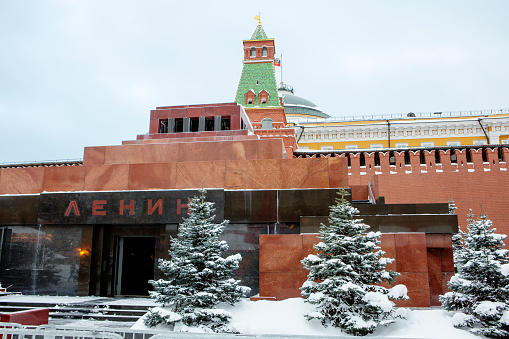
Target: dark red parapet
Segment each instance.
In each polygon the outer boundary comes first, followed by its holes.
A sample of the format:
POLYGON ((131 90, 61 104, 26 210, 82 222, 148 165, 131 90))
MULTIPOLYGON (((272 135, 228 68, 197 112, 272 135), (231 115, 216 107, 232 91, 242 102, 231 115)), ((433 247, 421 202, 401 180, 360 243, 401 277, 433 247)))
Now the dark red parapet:
POLYGON ((45 324, 48 324, 49 316, 49 308, 41 308, 37 309, 27 310, 9 313, 2 313, 0 316, 0 322, 17 323, 23 325, 28 325, 37 326, 45 324))

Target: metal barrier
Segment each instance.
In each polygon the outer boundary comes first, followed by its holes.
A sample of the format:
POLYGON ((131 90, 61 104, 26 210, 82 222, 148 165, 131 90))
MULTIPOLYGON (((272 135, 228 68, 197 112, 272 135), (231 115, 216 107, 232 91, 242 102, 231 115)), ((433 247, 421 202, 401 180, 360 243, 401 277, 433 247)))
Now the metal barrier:
POLYGON ((0 328, 23 328, 23 325, 17 323, 1 322, 0 323, 0 328))
MULTIPOLYGON (((122 339, 148 339, 157 334, 163 334, 167 332, 166 330, 143 330, 126 328, 104 327, 99 328, 95 327, 92 331, 90 327, 74 326, 71 330, 82 331, 103 332, 111 333, 119 335, 122 339)), ((69 329, 64 326, 46 325, 42 325, 38 327, 38 329, 51 330, 66 331, 69 329)))
MULTIPOLYGON (((35 328, 7 327, 0 328, 0 338, 17 339, 123 339, 120 334, 104 331, 91 331, 68 329, 55 329, 50 326, 43 325, 43 327, 33 329, 35 328)), ((22 325, 16 324, 10 324, 6 323, 1 326, 22 325)))
POLYGON ((170 333, 158 334, 153 336, 149 339, 194 339, 198 338, 203 339, 209 339, 207 338, 214 339, 212 338, 220 339, 231 338, 237 335, 224 333, 225 334, 211 333, 204 333, 176 332, 172 332, 174 333, 168 332, 170 333))

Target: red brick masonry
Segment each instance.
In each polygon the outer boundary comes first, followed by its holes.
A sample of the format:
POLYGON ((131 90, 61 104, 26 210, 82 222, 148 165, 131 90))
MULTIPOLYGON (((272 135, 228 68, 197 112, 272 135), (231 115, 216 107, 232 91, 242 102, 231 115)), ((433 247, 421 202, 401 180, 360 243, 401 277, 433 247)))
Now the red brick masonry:
MULTIPOLYGON (((396 280, 396 284, 405 284, 408 289, 409 300, 396 302, 398 306, 415 307, 426 307, 439 305, 438 296, 446 292, 446 283, 454 273, 451 237, 447 234, 401 233, 382 234, 381 247, 386 253, 386 257, 395 259, 394 263, 387 267, 402 274, 396 280)), ((281 300, 300 296, 300 288, 306 279, 308 271, 303 268, 300 260, 314 252, 313 245, 319 242, 316 234, 297 234, 295 235, 260 235, 260 279, 259 283, 261 299, 269 297, 281 300)))

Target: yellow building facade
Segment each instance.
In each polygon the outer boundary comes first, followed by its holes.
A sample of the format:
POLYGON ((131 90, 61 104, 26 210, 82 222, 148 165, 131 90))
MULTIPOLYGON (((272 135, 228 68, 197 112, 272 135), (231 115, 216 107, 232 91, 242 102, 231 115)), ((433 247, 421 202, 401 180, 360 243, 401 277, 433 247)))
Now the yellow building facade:
POLYGON ((292 115, 287 117, 290 126, 295 129, 299 150, 333 150, 394 148, 398 149, 409 148, 478 145, 486 145, 509 144, 509 109, 498 110, 463 112, 444 112, 397 115, 371 116, 344 118, 314 118, 292 115))

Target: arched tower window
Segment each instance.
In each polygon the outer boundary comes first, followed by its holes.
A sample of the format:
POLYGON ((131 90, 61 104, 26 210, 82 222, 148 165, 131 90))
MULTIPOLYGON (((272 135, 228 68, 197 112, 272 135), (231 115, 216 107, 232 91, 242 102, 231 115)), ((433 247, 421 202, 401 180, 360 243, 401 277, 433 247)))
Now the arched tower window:
POLYGON ((261 122, 261 129, 267 130, 272 129, 273 129, 273 120, 269 118, 263 118, 261 122))
POLYGON ((262 57, 267 57, 267 47, 265 46, 263 46, 262 51, 262 57))
POLYGON ((255 47, 251 47, 250 52, 251 50, 250 56, 251 58, 255 58, 256 56, 256 49, 255 47))

